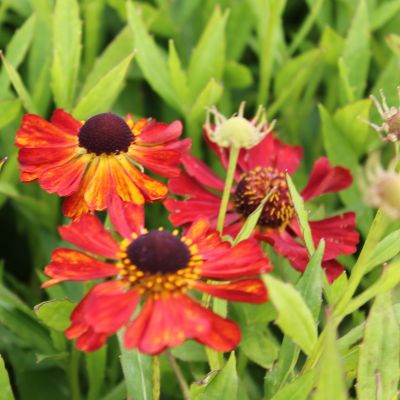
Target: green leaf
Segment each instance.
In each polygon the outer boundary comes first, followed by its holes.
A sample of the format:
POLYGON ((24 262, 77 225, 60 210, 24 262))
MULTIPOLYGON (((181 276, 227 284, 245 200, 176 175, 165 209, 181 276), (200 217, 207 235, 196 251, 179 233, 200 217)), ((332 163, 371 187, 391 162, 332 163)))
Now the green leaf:
POLYGON ((82 25, 79 14, 79 6, 76 0, 57 0, 55 6, 53 18, 53 61, 51 69, 51 83, 54 97, 57 107, 62 108, 67 110, 71 110, 74 99, 80 62, 81 50, 81 37, 82 25))
POLYGON ((400 10, 400 0, 391 0, 380 3, 371 14, 370 17, 371 31, 377 30, 384 26, 388 21, 395 18, 398 14, 400 10))
POLYGON ((257 207, 248 217, 237 235, 234 241, 235 245, 239 243, 240 241, 245 240, 249 238, 253 232, 261 215, 265 204, 273 192, 268 193, 257 207))
POLYGON ((143 354, 136 350, 126 350, 122 343, 122 334, 119 332, 118 337, 122 354, 120 357, 127 390, 128 397, 137 400, 152 400, 152 389, 153 385, 152 380, 152 357, 148 355, 143 354))
POLYGON ((298 192, 289 174, 286 174, 286 177, 292 201, 295 208, 301 231, 303 238, 307 248, 309 254, 313 254, 315 249, 310 227, 308 223, 308 215, 306 211, 304 206, 304 202, 302 198, 298 192))
POLYGON ((321 37, 320 46, 323 50, 323 55, 325 60, 329 65, 336 66, 340 57, 343 52, 344 46, 344 39, 335 31, 329 26, 325 26, 321 37))
POLYGON ((193 121, 202 120, 204 117, 207 108, 211 106, 216 104, 222 95, 223 91, 223 86, 218 82, 212 78, 207 84, 197 98, 194 103, 190 111, 188 118, 193 121))
POLYGON ((238 395, 238 378, 236 370, 236 362, 235 353, 232 352, 227 363, 221 371, 215 374, 207 385, 196 391, 196 384, 193 384, 191 388, 191 393, 196 394, 190 398, 193 400, 212 400, 225 399, 236 400, 238 395))
POLYGON ((147 81, 152 87, 169 105, 177 110, 181 108, 179 101, 176 95, 169 77, 167 63, 165 59, 162 55, 154 40, 148 33, 137 8, 131 2, 127 2, 127 6, 128 22, 134 36, 134 43, 137 50, 137 61, 147 81))
POLYGON ((190 60, 188 68, 188 80, 190 88, 190 95, 193 100, 197 98, 204 87, 211 78, 221 80, 223 72, 225 57, 225 29, 228 13, 222 14, 220 8, 216 7, 196 46, 193 51, 190 60))
POLYGON ((378 243, 375 247, 372 255, 370 261, 369 259, 367 270, 370 271, 375 267, 384 263, 396 256, 400 253, 400 228, 388 235, 378 243))
POLYGON ((36 108, 31 98, 22 81, 20 76, 13 66, 9 63, 5 56, 0 52, 0 56, 2 60, 4 66, 9 78, 13 85, 26 110, 31 113, 37 113, 36 108))
POLYGON ((187 76, 185 72, 182 67, 180 59, 175 47, 173 40, 169 40, 169 45, 168 66, 170 79, 177 96, 182 105, 183 109, 188 106, 189 96, 189 89, 188 85, 187 76))
POLYGON ((21 108, 21 101, 18 99, 12 99, 10 100, 0 100, 0 129, 6 126, 10 123, 15 119, 16 119, 20 112, 21 108))
POLYGON ((360 120, 360 118, 368 121, 370 112, 371 102, 370 100, 361 100, 347 105, 337 110, 333 117, 334 123, 338 126, 356 155, 359 157, 366 151, 366 146, 370 139, 374 137, 370 135, 369 126, 360 120))
POLYGON ((312 370, 298 377, 290 383, 285 386, 270 399, 273 400, 305 400, 309 399, 309 396, 313 387, 314 382, 316 373, 315 374, 315 370, 312 370))
POLYGON ((397 389, 399 380, 399 366, 400 342, 399 325, 394 310, 390 291, 378 296, 375 300, 366 322, 364 338, 360 348, 356 389, 359 400, 367 400, 376 398, 387 399, 396 399, 398 393, 397 389))
POLYGON ((95 352, 85 353, 87 371, 88 375, 89 385, 89 390, 87 400, 95 400, 99 399, 102 387, 106 377, 107 349, 107 345, 105 345, 95 352))
POLYGON ((5 365, 3 358, 2 358, 0 354, 0 389, 1 387, 0 394, 0 400, 14 400, 14 396, 12 390, 9 378, 5 365))
POLYGON ((45 325, 54 330, 62 332, 66 330, 70 324, 70 315, 73 309, 75 308, 75 304, 67 300, 53 300, 45 302, 38 304, 40 305, 35 306, 34 310, 37 316, 45 325))
POLYGON ((348 283, 347 275, 344 271, 330 286, 330 304, 335 304, 339 301, 346 290, 348 283))
POLYGON ((97 83, 101 78, 125 59, 134 51, 133 40, 133 35, 131 30, 127 25, 114 39, 97 59, 92 70, 85 81, 84 85, 80 94, 80 97, 84 97, 97 83))
POLYGON ((365 0, 360 0, 351 24, 346 40, 343 55, 343 62, 347 69, 349 74, 349 81, 354 93, 355 98, 361 98, 364 92, 366 85, 371 54, 370 49, 370 45, 369 20, 368 11, 365 0))
POLYGON ((73 111, 74 116, 79 119, 86 119, 93 115, 101 113, 109 110, 121 91, 126 74, 129 66, 134 54, 132 53, 100 79, 95 86, 92 87, 79 101, 73 111))
MULTIPOLYGON (((32 15, 31 17, 27 19, 20 29, 17 30, 8 44, 6 49, 5 54, 10 64, 16 69, 18 68, 21 63, 24 59, 27 52, 31 44, 35 27, 36 20, 36 16, 32 15)), ((0 76, 0 88, 2 88, 2 92, 5 93, 8 87, 9 79, 7 74, 5 70, 2 70, 0 76)))
POLYGON ((336 333, 334 324, 331 317, 328 316, 328 320, 322 346, 321 358, 317 368, 317 372, 316 391, 313 397, 313 400, 343 400, 347 399, 343 371, 343 363, 340 355, 336 338, 336 333))
POLYGON ((303 298, 297 290, 292 285, 280 281, 270 275, 263 275, 263 279, 266 285, 271 300, 277 311, 278 316, 275 322, 280 328, 284 334, 290 337, 306 354, 310 354, 317 340, 317 329, 315 325, 311 311, 307 306, 303 298))
POLYGON ((246 66, 237 62, 233 61, 229 61, 225 64, 224 75, 224 83, 230 88, 243 89, 249 86, 253 83, 253 77, 250 69, 246 66))

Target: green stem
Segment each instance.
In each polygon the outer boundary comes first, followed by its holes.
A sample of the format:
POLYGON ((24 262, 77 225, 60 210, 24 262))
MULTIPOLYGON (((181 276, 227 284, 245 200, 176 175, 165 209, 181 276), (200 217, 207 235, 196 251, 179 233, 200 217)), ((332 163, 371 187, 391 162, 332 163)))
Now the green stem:
POLYGON ((175 358, 169 350, 167 350, 166 353, 169 362, 174 372, 182 392, 182 396, 184 400, 190 400, 190 392, 189 387, 178 364, 175 359, 175 358))
POLYGON ((81 396, 79 382, 79 364, 80 352, 74 347, 72 347, 69 361, 68 370, 68 376, 70 391, 70 396, 71 400, 80 400, 81 396))
POLYGON ((346 290, 335 307, 334 312, 334 317, 340 319, 349 302, 352 298, 368 268, 368 263, 376 246, 385 232, 390 222, 390 220, 380 208, 375 216, 366 240, 358 259, 352 270, 346 290))
POLYGON ((152 377, 153 383, 153 400, 159 400, 160 398, 160 361, 159 356, 153 356, 153 361, 152 365, 153 373, 152 377))
POLYGON ((217 229, 220 234, 222 234, 224 226, 224 223, 229 201, 230 197, 230 194, 234 178, 234 174, 236 167, 239 154, 240 148, 235 147, 231 147, 230 150, 229 161, 225 184, 217 221, 217 229))

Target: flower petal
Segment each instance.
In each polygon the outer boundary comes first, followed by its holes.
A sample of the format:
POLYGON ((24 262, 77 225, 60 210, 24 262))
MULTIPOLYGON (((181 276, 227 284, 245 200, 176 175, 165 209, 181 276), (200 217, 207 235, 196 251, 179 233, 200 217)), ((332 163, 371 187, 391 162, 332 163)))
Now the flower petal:
POLYGON ((65 132, 75 136, 79 134, 79 130, 82 125, 80 122, 75 119, 68 113, 61 109, 58 109, 54 111, 50 121, 51 123, 65 132))
POLYGON ((315 163, 311 172, 310 178, 306 186, 303 190, 301 194, 304 200, 309 200, 323 194, 337 192, 347 188, 352 184, 352 175, 348 169, 340 166, 332 167, 329 161, 326 157, 320 157, 315 163))
POLYGON ((223 191, 224 187, 224 181, 214 174, 214 172, 202 161, 186 153, 182 158, 182 162, 188 174, 202 184, 211 188, 221 191, 223 191))
POLYGON ((108 208, 109 215, 112 223, 115 228, 116 228, 120 235, 126 238, 131 239, 133 233, 139 234, 142 230, 144 226, 144 207, 132 203, 124 202, 116 195, 112 195, 114 196, 110 196, 110 202, 108 208))
POLYGON ((232 322, 224 319, 197 304, 185 295, 177 295, 155 300, 150 298, 139 315, 127 328, 124 339, 126 348, 137 348, 142 352, 150 354, 158 354, 169 347, 175 347, 182 343, 185 339, 192 338, 219 351, 230 351, 240 342, 240 333, 236 325, 232 322))
POLYGON ((259 144, 241 154, 239 161, 240 165, 245 172, 248 172, 257 166, 266 167, 272 167, 277 169, 280 171, 286 171, 290 174, 294 173, 298 168, 303 156, 303 151, 301 146, 294 146, 284 143, 277 138, 275 138, 273 133, 269 133, 259 144))
POLYGON ((80 157, 77 157, 66 163, 65 164, 48 169, 41 174, 39 178, 39 185, 45 190, 50 193, 56 193, 60 196, 69 196, 77 190, 81 182, 84 173, 90 159, 90 156, 84 156, 80 157))
POLYGON ((334 282, 345 270, 343 266, 337 261, 335 260, 328 260, 330 261, 325 261, 322 263, 322 267, 324 268, 328 281, 330 284, 334 282))
POLYGON ((129 156, 136 161, 153 172, 168 178, 179 176, 180 172, 179 166, 181 161, 181 154, 178 150, 170 149, 166 149, 161 146, 157 148, 153 147, 145 147, 132 145, 129 150, 129 156))
POLYGON ((86 213, 79 221, 75 221, 67 226, 60 227, 59 230, 61 237, 66 241, 89 252, 106 258, 115 259, 116 255, 119 250, 119 246, 110 233, 104 227, 100 220, 96 217, 86 213))
MULTIPOLYGON (((45 267, 44 273, 49 277, 53 278, 51 284, 59 283, 66 280, 75 281, 82 281, 98 279, 112 276, 118 274, 118 269, 113 265, 97 260, 90 256, 78 251, 66 248, 57 248, 52 254, 51 261, 49 265, 45 267)), ((42 287, 47 287, 51 285, 47 282, 42 285, 42 287)))
POLYGON ((268 298, 266 289, 264 283, 258 279, 248 279, 224 284, 211 284, 201 281, 196 281, 194 285, 195 288, 200 291, 214 296, 232 301, 237 301, 251 303, 262 303, 266 302, 268 298))
POLYGON ((23 118, 21 126, 16 135, 16 143, 17 147, 46 148, 69 147, 74 145, 78 146, 78 139, 77 137, 65 132, 39 116, 32 114, 25 114, 23 118))
POLYGON ((207 261, 200 267, 202 276, 208 278, 224 280, 240 278, 247 276, 257 275, 262 272, 270 271, 272 267, 269 261, 263 253, 256 240, 252 239, 248 239, 241 242, 235 246, 229 249, 222 255, 218 254, 218 257, 212 258, 210 253, 207 261))
POLYGON ((164 143, 177 139, 181 136, 182 132, 182 123, 178 120, 177 120, 168 125, 163 123, 154 121, 150 121, 143 129, 141 133, 136 136, 136 142, 142 145, 145 144, 150 144, 152 145, 164 143))

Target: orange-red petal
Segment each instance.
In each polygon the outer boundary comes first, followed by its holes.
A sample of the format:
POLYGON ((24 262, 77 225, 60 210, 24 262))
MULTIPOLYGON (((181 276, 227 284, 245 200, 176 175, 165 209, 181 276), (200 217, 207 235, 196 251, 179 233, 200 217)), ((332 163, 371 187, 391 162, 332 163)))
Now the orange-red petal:
MULTIPOLYGON (((57 248, 52 254, 51 261, 49 265, 45 267, 44 273, 52 279, 52 284, 68 280, 73 281, 82 281, 98 279, 112 276, 118 274, 118 269, 113 265, 103 262, 76 250, 65 248, 57 248)), ((45 283, 44 288, 50 285, 45 283)))
POLYGON ((50 121, 53 124, 64 131, 64 132, 68 133, 72 135, 78 135, 80 127, 83 125, 69 114, 61 109, 56 109, 53 113, 53 114, 50 121))
POLYGON ((67 226, 60 227, 59 230, 61 237, 66 241, 89 252, 106 258, 115 259, 116 255, 119 250, 119 246, 112 236, 104 227, 101 221, 96 217, 90 214, 86 214, 79 220, 73 222, 67 226))
POLYGON ((252 303, 264 303, 268 298, 266 289, 264 283, 259 279, 246 279, 234 282, 221 284, 209 284, 199 280, 194 283, 194 287, 198 290, 211 295, 217 297, 233 301, 236 301, 252 303))

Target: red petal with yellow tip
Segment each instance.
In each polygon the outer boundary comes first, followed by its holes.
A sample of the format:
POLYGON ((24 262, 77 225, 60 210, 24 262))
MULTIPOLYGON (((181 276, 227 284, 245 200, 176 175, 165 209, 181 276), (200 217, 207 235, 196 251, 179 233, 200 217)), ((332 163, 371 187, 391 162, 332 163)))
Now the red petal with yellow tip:
POLYGON ((52 254, 51 261, 49 265, 45 267, 44 273, 51 278, 59 282, 67 280, 76 281, 83 281, 103 278, 113 276, 118 274, 118 269, 113 265, 94 259, 94 258, 83 253, 75 250, 64 248, 58 248, 52 254))

